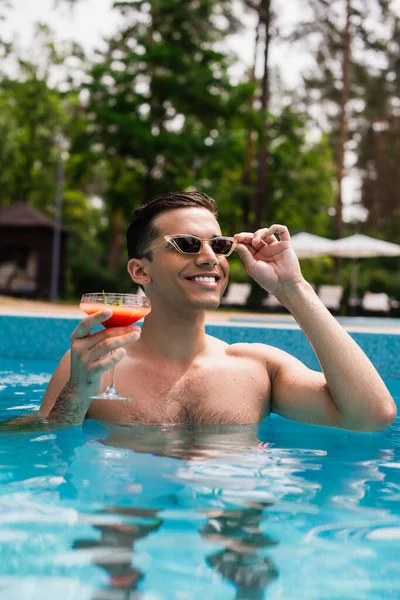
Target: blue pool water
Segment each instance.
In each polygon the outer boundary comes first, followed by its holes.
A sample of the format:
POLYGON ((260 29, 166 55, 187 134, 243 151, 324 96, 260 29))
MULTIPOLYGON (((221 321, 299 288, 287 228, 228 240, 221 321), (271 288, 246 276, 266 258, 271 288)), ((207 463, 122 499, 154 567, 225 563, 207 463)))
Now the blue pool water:
MULTIPOLYGON (((264 600, 383 600, 400 598, 400 420, 383 433, 363 434, 297 424, 274 415, 255 427, 174 427, 116 426, 89 420, 81 427, 38 432, 0 434, 0 599, 12 600, 55 598, 62 600, 140 599, 149 600, 264 600)), ((0 358, 0 421, 37 410, 47 382, 58 360, 17 357, 12 348, 0 358)), ((387 384, 399 405, 400 379, 387 379, 387 384)), ((370 340, 373 347, 383 348, 388 340, 370 340)))

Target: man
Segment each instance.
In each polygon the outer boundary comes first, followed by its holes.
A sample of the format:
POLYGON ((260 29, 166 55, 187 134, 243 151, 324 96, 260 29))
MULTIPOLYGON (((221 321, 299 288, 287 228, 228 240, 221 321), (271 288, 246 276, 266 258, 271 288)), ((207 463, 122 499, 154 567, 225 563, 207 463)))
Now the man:
POLYGON ((363 431, 376 431, 388 427, 396 417, 396 406, 382 380, 365 354, 328 311, 303 277, 286 226, 276 225, 250 233, 238 233, 231 239, 223 238, 216 216, 215 201, 199 192, 177 192, 164 195, 137 209, 127 232, 129 258, 128 271, 133 282, 141 286, 151 301, 152 310, 142 327, 111 328, 92 334, 91 330, 111 316, 111 310, 107 309, 83 319, 71 336, 71 349, 62 359, 47 388, 40 411, 42 418, 58 423, 81 424, 85 417, 115 422, 155 424, 193 423, 206 424, 255 424, 271 412, 302 422, 363 431), (231 345, 205 334, 205 310, 217 308, 228 283, 229 266, 227 256, 234 250, 234 245, 249 275, 266 291, 273 294, 293 315, 313 346, 322 368, 322 373, 311 370, 289 354, 267 345, 239 343, 231 345), (90 400, 106 388, 104 373, 115 363, 116 387, 122 395, 134 397, 132 402, 90 400))

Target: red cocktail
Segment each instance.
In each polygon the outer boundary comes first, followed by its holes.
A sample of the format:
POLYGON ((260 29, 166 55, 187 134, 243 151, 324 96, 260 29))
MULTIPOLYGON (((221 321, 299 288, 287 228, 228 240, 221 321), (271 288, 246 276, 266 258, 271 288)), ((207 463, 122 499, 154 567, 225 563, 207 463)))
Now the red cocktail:
POLYGON ((105 327, 122 327, 130 325, 147 316, 152 308, 143 306, 142 307, 138 307, 127 305, 98 304, 91 302, 80 302, 80 309, 89 315, 96 313, 105 308, 110 308, 113 313, 111 317, 101 324, 105 327))
MULTIPOLYGON (((108 308, 112 310, 112 316, 101 324, 107 328, 129 326, 143 318, 149 314, 151 310, 150 299, 144 296, 133 294, 128 294, 106 293, 98 293, 84 294, 81 299, 80 307, 86 314, 90 315, 108 308)), ((105 392, 95 397, 95 399, 118 400, 131 400, 131 398, 120 396, 117 392, 114 385, 114 365, 111 369, 110 382, 105 392)))

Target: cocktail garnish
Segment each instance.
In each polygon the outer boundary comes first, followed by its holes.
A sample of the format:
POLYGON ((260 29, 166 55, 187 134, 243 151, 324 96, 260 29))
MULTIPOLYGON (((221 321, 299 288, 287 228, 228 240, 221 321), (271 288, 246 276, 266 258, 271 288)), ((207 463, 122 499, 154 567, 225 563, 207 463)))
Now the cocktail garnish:
POLYGON ((104 304, 112 306, 120 306, 124 303, 123 302, 121 298, 113 302, 109 302, 107 296, 107 292, 106 294, 104 290, 102 290, 102 293, 104 304))

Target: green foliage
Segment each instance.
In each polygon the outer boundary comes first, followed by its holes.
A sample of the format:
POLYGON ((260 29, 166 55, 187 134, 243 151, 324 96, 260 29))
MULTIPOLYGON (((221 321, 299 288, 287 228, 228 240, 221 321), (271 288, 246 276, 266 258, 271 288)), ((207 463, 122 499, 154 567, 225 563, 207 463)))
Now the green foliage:
POLYGON ((383 60, 381 64, 372 71, 366 69, 358 76, 363 76, 366 104, 363 113, 363 123, 359 130, 358 157, 357 166, 360 170, 362 182, 362 203, 368 210, 368 218, 365 228, 366 232, 372 235, 378 234, 391 241, 399 243, 400 207, 399 203, 400 193, 399 167, 400 163, 399 93, 400 75, 399 46, 400 42, 400 20, 394 12, 388 11, 386 17, 387 39, 380 39, 380 49, 383 60))
MULTIPOLYGON (((284 109, 280 115, 270 115, 270 153, 268 195, 268 221, 263 222, 265 227, 274 223, 285 223, 293 233, 300 230, 305 230, 320 235, 329 235, 330 219, 327 211, 333 202, 333 188, 332 184, 334 171, 330 149, 326 136, 322 136, 321 141, 310 143, 307 139, 307 118, 292 107, 284 109)), ((221 220, 228 233, 233 233, 243 229, 242 205, 244 197, 251 203, 253 188, 244 188, 241 183, 245 145, 245 130, 243 125, 235 124, 235 130, 230 132, 217 143, 216 156, 209 168, 211 172, 206 175, 205 170, 199 181, 209 181, 210 185, 204 189, 218 198, 219 211, 221 220)))
POLYGON ((247 283, 251 281, 250 277, 247 273, 241 260, 233 254, 233 257, 229 259, 230 273, 230 278, 229 276, 230 281, 238 282, 243 283, 247 283))
POLYGON ((26 76, 25 81, 11 80, 3 80, 0 95, 1 116, 0 121, 0 179, 2 186, 2 202, 26 201, 40 208, 46 208, 46 199, 54 196, 54 175, 57 158, 57 134, 59 130, 61 118, 61 110, 58 93, 50 90, 45 82, 37 78, 35 73, 24 69, 26 76))
POLYGON ((385 292, 392 297, 400 301, 400 278, 395 270, 396 266, 396 259, 391 259, 384 264, 382 260, 378 261, 373 259, 360 260, 358 282, 358 295, 362 296, 365 291, 370 291, 376 293, 385 292))
POLYGON ((304 115, 298 114, 292 109, 285 109, 272 125, 271 131, 273 138, 270 145, 271 162, 270 171, 271 201, 270 200, 271 221, 284 223, 293 231, 305 229, 319 235, 328 235, 330 224, 327 210, 334 202, 333 185, 334 169, 330 147, 326 136, 323 136, 319 142, 309 143, 307 139, 307 122, 304 115))
MULTIPOLYGON (((318 258, 301 260, 300 264, 303 276, 309 282, 317 286, 325 284, 331 284, 334 278, 333 269, 333 259, 330 257, 320 257, 318 258)), ((341 273, 341 279, 340 283, 346 287, 347 283, 345 279, 344 273, 341 273)))
MULTIPOLYGON (((213 44, 222 39, 223 32, 212 22, 219 8, 227 17, 229 3, 211 1, 193 2, 190 10, 182 10, 181 2, 170 0, 162 2, 116 2, 115 6, 123 10, 126 17, 126 25, 110 42, 106 51, 91 68, 86 86, 89 96, 86 111, 89 123, 87 129, 76 142, 76 148, 90 150, 92 155, 106 159, 109 167, 105 184, 105 194, 112 209, 122 208, 127 219, 133 207, 169 189, 183 188, 193 183, 193 173, 207 154, 206 139, 212 129, 218 127, 218 119, 227 120, 231 87, 227 74, 229 62, 226 56, 213 48, 213 44)), ((236 25, 231 15, 228 22, 232 28, 236 25)))
MULTIPOLYGON (((68 52, 54 43, 48 28, 37 28, 37 45, 40 59, 20 60, 20 71, 15 78, 3 77, 0 99, 0 180, 3 204, 22 199, 51 215, 54 203, 56 174, 60 153, 60 133, 68 141, 68 152, 65 156, 63 223, 71 232, 68 247, 68 296, 74 299, 91 290, 131 291, 131 283, 126 273, 126 256, 123 239, 126 225, 134 208, 154 196, 175 189, 196 188, 216 197, 223 232, 231 235, 245 228, 254 195, 256 161, 251 162, 250 182, 242 183, 250 138, 257 145, 261 125, 260 114, 251 105, 250 99, 258 93, 258 83, 232 82, 228 71, 235 58, 221 48, 228 32, 237 30, 239 26, 232 12, 232 3, 227 0, 190 0, 183 11, 181 0, 115 2, 115 8, 125 14, 123 25, 91 63, 86 62, 79 47, 70 48, 82 71, 79 78, 69 69, 68 52), (62 88, 49 85, 52 67, 64 67, 66 76, 62 88)), ((333 163, 328 138, 324 133, 318 141, 309 141, 312 123, 292 98, 291 107, 276 110, 268 116, 268 187, 265 200, 268 210, 265 225, 283 221, 293 233, 304 230, 321 235, 329 235, 330 219, 327 211, 333 202, 333 163)), ((317 283, 331 277, 331 261, 316 261, 303 266, 307 278, 317 283)), ((231 258, 231 280, 250 281, 238 256, 231 258)))
POLYGON ((81 295, 90 291, 96 291, 101 292, 102 289, 113 290, 117 289, 121 290, 120 282, 117 276, 108 269, 96 263, 91 256, 84 256, 80 255, 78 260, 73 261, 71 265, 73 280, 73 286, 71 291, 71 297, 78 299, 81 295))

